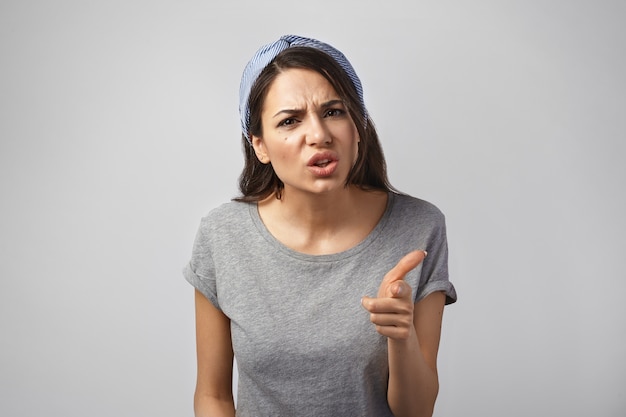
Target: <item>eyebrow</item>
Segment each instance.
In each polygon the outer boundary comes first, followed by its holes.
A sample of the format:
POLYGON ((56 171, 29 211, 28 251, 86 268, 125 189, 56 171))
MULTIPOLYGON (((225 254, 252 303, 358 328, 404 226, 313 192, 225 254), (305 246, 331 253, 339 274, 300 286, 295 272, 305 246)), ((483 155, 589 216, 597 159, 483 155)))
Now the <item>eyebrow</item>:
MULTIPOLYGON (((300 109, 282 109, 272 116, 274 118, 282 114, 286 114, 291 115, 300 113, 304 110, 300 109)), ((340 99, 334 99, 323 103, 321 105, 322 108, 326 108, 334 106, 338 104, 345 106, 344 101, 340 99)))

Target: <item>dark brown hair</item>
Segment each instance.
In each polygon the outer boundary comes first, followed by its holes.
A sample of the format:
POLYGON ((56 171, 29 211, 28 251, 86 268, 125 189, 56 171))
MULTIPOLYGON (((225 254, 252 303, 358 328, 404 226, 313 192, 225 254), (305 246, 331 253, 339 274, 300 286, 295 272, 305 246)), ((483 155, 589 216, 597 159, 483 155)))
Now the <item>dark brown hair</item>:
MULTIPOLYGON (((361 105, 354 85, 343 69, 326 53, 310 47, 292 47, 283 51, 262 71, 252 87, 249 97, 250 121, 250 135, 262 136, 261 115, 265 98, 274 79, 286 69, 309 69, 321 74, 332 86, 344 102, 359 134, 360 139, 357 160, 348 175, 345 186, 355 185, 363 189, 395 191, 388 181, 384 156, 373 122, 361 105)), ((244 134, 242 134, 242 142, 245 158, 245 165, 239 179, 239 186, 242 196, 234 199, 238 201, 254 202, 262 200, 274 193, 280 199, 284 185, 275 173, 271 163, 265 165, 259 161, 252 146, 244 134)))

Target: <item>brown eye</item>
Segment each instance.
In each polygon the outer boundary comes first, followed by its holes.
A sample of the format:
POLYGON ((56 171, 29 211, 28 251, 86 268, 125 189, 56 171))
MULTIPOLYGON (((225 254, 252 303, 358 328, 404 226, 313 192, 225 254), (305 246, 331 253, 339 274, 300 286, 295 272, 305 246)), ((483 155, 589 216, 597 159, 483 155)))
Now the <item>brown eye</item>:
POLYGON ((290 126, 296 123, 296 119, 292 118, 287 118, 283 120, 278 124, 279 127, 286 126, 290 126))
POLYGON ((344 111, 340 109, 330 109, 325 113, 325 117, 336 117, 340 116, 344 114, 344 111))

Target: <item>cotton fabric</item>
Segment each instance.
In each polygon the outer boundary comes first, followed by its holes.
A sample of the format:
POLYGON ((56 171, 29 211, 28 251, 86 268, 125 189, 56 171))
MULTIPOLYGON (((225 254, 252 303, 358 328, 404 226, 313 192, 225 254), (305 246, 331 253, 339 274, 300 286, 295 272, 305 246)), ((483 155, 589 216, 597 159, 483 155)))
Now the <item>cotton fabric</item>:
POLYGON ((184 270, 184 277, 231 320, 232 341, 239 372, 237 415, 241 417, 278 416, 329 416, 392 417, 386 398, 388 371, 386 338, 377 333, 360 301, 362 296, 375 296, 385 274, 407 253, 416 249, 426 249, 429 255, 420 266, 408 273, 405 280, 412 287, 414 300, 418 301, 434 291, 445 291, 447 304, 456 301, 456 292, 448 278, 445 218, 433 204, 409 196, 390 193, 385 213, 373 231, 361 243, 350 249, 336 254, 315 256, 296 252, 277 241, 264 226, 255 203, 229 202, 215 209, 202 219, 194 245, 191 260, 184 270))

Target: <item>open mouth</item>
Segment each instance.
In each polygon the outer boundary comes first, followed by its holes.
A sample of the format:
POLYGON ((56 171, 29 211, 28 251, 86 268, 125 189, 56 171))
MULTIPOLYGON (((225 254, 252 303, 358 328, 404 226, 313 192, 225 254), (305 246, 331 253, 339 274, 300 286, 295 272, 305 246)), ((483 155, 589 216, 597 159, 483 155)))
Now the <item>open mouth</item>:
POLYGON ((321 177, 326 177, 330 176, 334 173, 338 166, 338 162, 339 158, 334 152, 326 151, 328 152, 320 152, 316 154, 309 159, 308 164, 309 169, 314 176, 321 177))
POLYGON ((333 161, 329 159, 324 159, 322 160, 316 161, 313 166, 322 167, 322 168, 327 166, 333 161))

